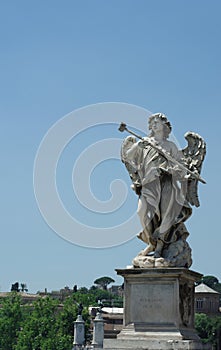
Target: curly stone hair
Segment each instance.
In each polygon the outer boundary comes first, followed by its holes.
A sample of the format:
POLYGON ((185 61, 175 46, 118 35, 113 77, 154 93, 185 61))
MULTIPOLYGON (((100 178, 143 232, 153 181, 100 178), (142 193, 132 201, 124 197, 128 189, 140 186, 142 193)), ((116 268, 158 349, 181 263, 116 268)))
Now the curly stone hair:
POLYGON ((152 128, 152 122, 156 119, 158 119, 163 123, 164 127, 164 139, 167 139, 172 130, 172 127, 170 123, 165 114, 161 113, 155 113, 150 116, 148 122, 150 132, 150 136, 153 136, 154 134, 152 128))

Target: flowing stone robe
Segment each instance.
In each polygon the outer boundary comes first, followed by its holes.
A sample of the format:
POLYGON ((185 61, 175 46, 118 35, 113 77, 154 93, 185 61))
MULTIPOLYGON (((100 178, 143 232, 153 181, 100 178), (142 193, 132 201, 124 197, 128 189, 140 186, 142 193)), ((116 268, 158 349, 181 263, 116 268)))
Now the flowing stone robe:
MULTIPOLYGON (((138 214, 144 231, 140 233, 138 237, 146 243, 156 247, 156 243, 159 239, 166 244, 176 241, 181 238, 186 239, 188 233, 183 222, 191 215, 192 210, 185 198, 185 194, 181 188, 179 180, 183 178, 185 174, 175 169, 173 165, 149 145, 145 148, 141 148, 137 142, 133 147, 133 151, 127 151, 127 160, 134 166, 137 171, 140 178, 142 187, 138 202, 138 214)), ((164 140, 157 144, 168 152, 177 160, 181 160, 179 151, 174 143, 168 140, 164 140)), ((153 137, 151 142, 155 142, 153 137)))

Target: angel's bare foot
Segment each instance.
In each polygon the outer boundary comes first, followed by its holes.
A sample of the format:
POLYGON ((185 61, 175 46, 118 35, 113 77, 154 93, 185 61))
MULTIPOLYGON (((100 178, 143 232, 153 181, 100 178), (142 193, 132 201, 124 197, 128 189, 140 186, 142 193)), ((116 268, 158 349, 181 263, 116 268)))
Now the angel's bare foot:
POLYGON ((155 251, 154 256, 154 258, 160 258, 161 256, 159 252, 157 251, 155 251))
POLYGON ((141 232, 137 234, 137 238, 146 243, 147 245, 149 243, 149 239, 146 233, 144 232, 146 231, 141 231, 141 232))
POLYGON ((143 231, 141 231, 138 235, 137 233, 137 238, 141 240, 142 240, 143 231))

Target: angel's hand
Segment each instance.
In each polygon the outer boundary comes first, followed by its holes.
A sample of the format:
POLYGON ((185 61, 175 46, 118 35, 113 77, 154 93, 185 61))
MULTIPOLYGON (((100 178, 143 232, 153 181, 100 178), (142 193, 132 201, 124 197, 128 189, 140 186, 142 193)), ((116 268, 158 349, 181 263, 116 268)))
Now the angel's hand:
POLYGON ((180 169, 178 165, 174 165, 172 169, 175 173, 176 172, 180 171, 180 169))
POLYGON ((138 146, 143 149, 147 147, 149 144, 150 143, 146 140, 142 140, 138 142, 138 146))
POLYGON ((127 136, 124 140, 124 144, 136 143, 136 137, 131 135, 127 136))

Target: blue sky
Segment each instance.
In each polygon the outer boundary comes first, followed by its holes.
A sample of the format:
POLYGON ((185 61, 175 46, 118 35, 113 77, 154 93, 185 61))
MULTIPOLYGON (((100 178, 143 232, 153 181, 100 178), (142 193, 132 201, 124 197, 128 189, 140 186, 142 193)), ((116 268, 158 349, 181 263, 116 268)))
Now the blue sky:
MULTIPOLYGON (((186 131, 192 130, 202 135, 207 142, 208 150, 202 173, 208 185, 200 185, 201 208, 194 209, 194 214, 187 224, 190 232, 189 242, 193 250, 193 269, 204 274, 211 274, 221 279, 219 259, 221 242, 219 221, 220 213, 220 134, 221 56, 220 33, 221 29, 220 16, 221 6, 218 0, 208 1, 146 0, 74 1, 42 1, 34 2, 22 1, 2 1, 0 7, 0 94, 1 138, 2 144, 1 151, 1 248, 0 261, 1 270, 0 287, 1 291, 9 290, 12 283, 18 281, 27 283, 30 291, 35 292, 46 287, 50 290, 76 284, 90 286, 97 277, 104 275, 111 276, 121 283, 114 270, 131 264, 131 260, 144 245, 135 238, 124 244, 109 249, 92 249, 80 247, 69 243, 53 232, 41 216, 35 199, 33 187, 33 164, 40 142, 49 129, 66 114, 84 106, 105 102, 121 102, 139 106, 153 112, 165 112, 173 125, 173 132, 182 147, 185 143, 183 136, 186 131)), ((108 182, 115 177, 124 179, 129 186, 127 175, 119 161, 111 161, 101 169, 95 169, 91 184, 94 194, 103 200, 110 195, 108 182)), ((74 144, 66 148, 58 170, 58 187, 70 206, 71 200, 71 171, 78 152, 74 144)), ((120 137, 114 127, 105 126, 89 130, 78 140, 79 153, 88 145, 105 137, 120 137)), ((89 222, 93 219, 90 212, 84 214, 80 206, 76 210, 76 216, 89 222)), ((128 211, 136 210, 137 198, 130 193, 128 211)), ((101 222, 106 216, 101 215, 101 222)))

